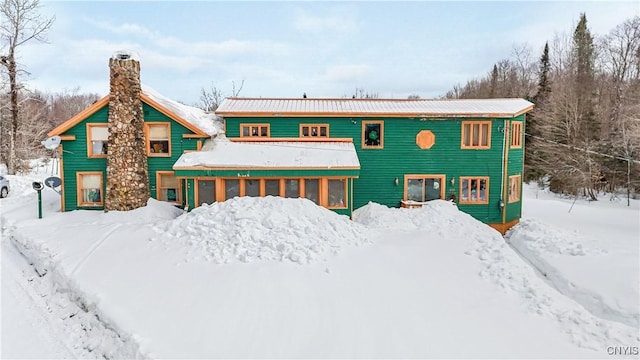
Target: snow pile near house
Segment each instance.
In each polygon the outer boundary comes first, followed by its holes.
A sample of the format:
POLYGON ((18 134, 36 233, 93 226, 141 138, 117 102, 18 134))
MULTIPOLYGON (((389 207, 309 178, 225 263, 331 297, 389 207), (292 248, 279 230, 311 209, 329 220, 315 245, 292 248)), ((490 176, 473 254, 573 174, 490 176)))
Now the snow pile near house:
POLYGON ((207 113, 201 109, 182 104, 171 99, 167 98, 152 88, 142 83, 142 92, 149 97, 191 124, 197 127, 209 135, 214 135, 222 133, 222 127, 220 122, 214 113, 207 113))
MULTIPOLYGON (((371 203, 354 211, 353 217, 354 221, 373 227, 392 230, 397 233, 417 231, 424 235, 424 241, 439 241, 443 239, 461 244, 460 250, 466 255, 476 258, 479 262, 479 276, 496 284, 498 289, 519 297, 531 312, 556 320, 564 331, 570 335, 573 341, 580 346, 599 351, 612 344, 638 344, 638 329, 624 324, 604 320, 576 303, 573 299, 563 296, 555 289, 549 286, 546 278, 525 262, 507 243, 497 231, 476 220, 471 216, 458 210, 454 203, 437 199, 415 209, 397 209, 371 203)), ((591 252, 569 241, 558 246, 556 251, 572 251, 577 254, 591 252)))
POLYGON ((357 246, 368 242, 369 231, 363 226, 352 222, 349 218, 319 206, 309 200, 300 198, 293 199, 268 196, 263 198, 253 197, 236 197, 226 201, 201 206, 165 225, 160 224, 156 228, 159 233, 167 233, 171 236, 186 242, 194 254, 201 254, 208 260, 218 263, 227 263, 235 260, 249 262, 255 259, 282 261, 286 260, 301 264, 316 262, 329 253, 337 254, 344 246, 357 246))

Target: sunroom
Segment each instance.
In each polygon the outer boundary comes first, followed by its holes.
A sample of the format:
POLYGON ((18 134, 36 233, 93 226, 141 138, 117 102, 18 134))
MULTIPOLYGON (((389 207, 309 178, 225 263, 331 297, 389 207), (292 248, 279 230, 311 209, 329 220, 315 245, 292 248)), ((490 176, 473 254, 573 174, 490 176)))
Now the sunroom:
POLYGON ((206 142, 201 150, 183 154, 173 166, 174 174, 179 183, 182 202, 189 208, 226 200, 238 196, 252 196, 256 197, 275 196, 294 198, 305 198, 319 205, 345 215, 350 215, 352 210, 353 179, 359 177, 360 165, 352 139, 326 139, 326 141, 306 141, 300 138, 293 141, 284 141, 280 139, 260 139, 260 141, 230 141, 223 136, 206 142))

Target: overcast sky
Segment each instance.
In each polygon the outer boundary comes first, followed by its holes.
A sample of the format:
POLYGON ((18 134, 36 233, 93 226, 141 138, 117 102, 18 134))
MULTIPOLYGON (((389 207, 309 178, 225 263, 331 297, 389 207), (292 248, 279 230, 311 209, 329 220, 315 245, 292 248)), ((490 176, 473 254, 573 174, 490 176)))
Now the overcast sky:
POLYGON ((136 51, 141 58, 142 82, 170 98, 189 104, 197 103, 201 87, 209 88, 213 82, 226 96, 231 94, 232 82, 245 84, 239 96, 256 97, 300 97, 304 92, 310 97, 349 97, 357 87, 385 98, 405 98, 414 93, 425 99, 441 96, 455 84, 486 74, 498 60, 509 57, 515 45, 528 44, 538 59, 545 41, 560 33, 572 33, 581 12, 585 12, 592 34, 604 35, 615 26, 640 12, 640 1, 554 1, 446 2, 424 1, 400 2, 346 2, 340 1, 312 2, 162 1, 158 2, 144 1, 43 1, 41 11, 46 15, 55 14, 56 20, 48 35, 48 44, 30 43, 19 50, 19 61, 31 74, 27 82, 31 89, 55 92, 72 89, 106 95, 109 87, 108 58, 118 50, 136 51))

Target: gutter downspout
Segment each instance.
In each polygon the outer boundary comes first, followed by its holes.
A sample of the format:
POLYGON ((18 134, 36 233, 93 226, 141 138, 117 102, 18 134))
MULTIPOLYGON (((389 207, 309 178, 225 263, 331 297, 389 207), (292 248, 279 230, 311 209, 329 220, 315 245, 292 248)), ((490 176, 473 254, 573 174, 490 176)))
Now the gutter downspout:
POLYGON ((500 203, 502 212, 502 224, 506 224, 507 196, 508 165, 508 154, 509 156, 508 147, 509 144, 507 140, 510 132, 509 121, 505 119, 504 122, 503 150, 503 167, 502 172, 502 190, 500 203))

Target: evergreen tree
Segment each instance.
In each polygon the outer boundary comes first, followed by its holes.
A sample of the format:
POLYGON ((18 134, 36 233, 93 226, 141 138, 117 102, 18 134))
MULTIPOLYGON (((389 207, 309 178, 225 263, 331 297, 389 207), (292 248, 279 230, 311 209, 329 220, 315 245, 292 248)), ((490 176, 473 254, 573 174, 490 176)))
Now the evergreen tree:
POLYGON ((578 125, 576 137, 581 141, 597 140, 600 136, 600 131, 598 123, 595 117, 595 113, 593 100, 595 89, 595 71, 594 67, 595 59, 595 55, 593 38, 587 26, 586 14, 582 13, 573 35, 573 47, 572 51, 574 64, 575 86, 578 114, 578 125))
POLYGON ((551 93, 551 83, 549 78, 550 74, 550 62, 548 41, 546 42, 540 60, 538 70, 538 82, 536 95, 532 99, 535 105, 534 110, 528 115, 526 125, 525 148, 525 178, 527 181, 536 179, 543 175, 544 171, 536 167, 536 159, 543 154, 538 153, 538 142, 541 135, 538 127, 538 123, 542 119, 536 119, 536 114, 544 112, 551 93))
POLYGON ((497 85, 498 79, 499 74, 497 64, 494 64, 490 79, 490 85, 489 98, 495 98, 496 96, 497 85))

